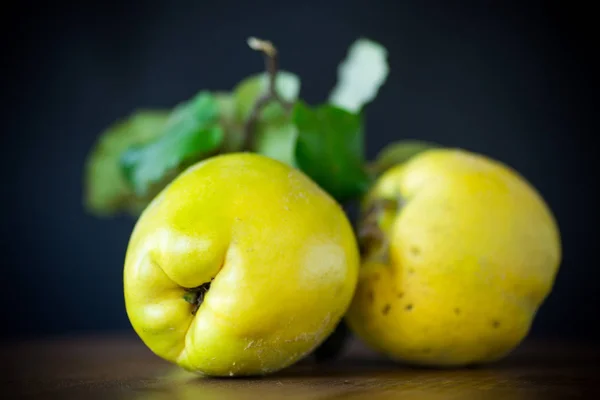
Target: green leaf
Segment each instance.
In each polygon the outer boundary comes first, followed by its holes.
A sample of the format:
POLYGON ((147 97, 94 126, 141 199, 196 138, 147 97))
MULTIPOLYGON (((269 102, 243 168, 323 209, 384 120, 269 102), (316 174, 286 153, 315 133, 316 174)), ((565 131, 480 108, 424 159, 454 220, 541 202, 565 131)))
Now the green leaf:
POLYGON ((220 124, 224 131, 224 137, 221 150, 222 152, 227 153, 241 151, 244 143, 244 125, 243 121, 237 121, 237 115, 236 100, 232 93, 226 92, 215 92, 214 95, 218 104, 220 124))
POLYGON ((377 156, 374 162, 370 166, 371 172, 376 175, 380 175, 390 168, 394 166, 405 162, 416 155, 427 150, 441 147, 440 145, 430 142, 415 140, 402 140, 387 145, 377 156))
POLYGON ((137 215, 147 204, 148 200, 137 197, 123 175, 120 168, 119 159, 121 153, 131 146, 144 144, 150 142, 161 134, 169 115, 169 110, 140 110, 127 117, 114 123, 105 131, 99 135, 97 140, 86 160, 84 179, 84 205, 87 211, 98 216, 108 216, 122 211, 137 215))
POLYGON ((380 88, 387 78, 389 71, 389 66, 387 60, 388 52, 381 44, 364 38, 360 38, 352 44, 346 57, 342 63, 338 66, 338 81, 331 93, 329 99, 330 103, 353 112, 361 110, 365 104, 370 103, 376 96, 380 88))
MULTIPOLYGON (((274 98, 262 109, 254 127, 254 137, 251 150, 255 152, 283 162, 295 167, 295 159, 294 155, 296 138, 296 130, 288 113, 274 98)), ((235 103, 235 122, 238 128, 233 135, 226 134, 234 137, 235 145, 230 147, 240 151, 245 133, 243 130, 255 104, 267 91, 269 83, 267 73, 261 73, 249 77, 240 82, 233 90, 233 96, 235 103)), ((300 79, 294 74, 284 71, 278 71, 276 78, 276 90, 283 100, 290 102, 297 100, 300 90, 300 79)))
POLYGON ((362 116, 328 104, 313 108, 309 107, 300 100, 295 105, 292 118, 298 130, 298 134, 295 155, 298 166, 303 171, 324 189, 340 202, 346 201, 362 194, 367 190, 369 183, 369 177, 364 168, 363 147, 363 125, 362 116))
MULTIPOLYGON (((236 103, 236 118, 240 121, 245 121, 249 116, 254 105, 259 98, 267 92, 269 78, 267 73, 260 73, 249 77, 243 80, 235 87, 233 92, 236 103)), ((285 101, 292 102, 297 99, 300 91, 300 80, 297 75, 291 73, 286 71, 279 71, 276 76, 275 85, 276 89, 279 94, 285 101)), ((274 101, 262 109, 261 115, 266 118, 280 115, 280 111, 281 107, 274 101)))
POLYGON ((163 134, 156 140, 143 146, 132 147, 121 156, 121 165, 125 174, 138 196, 148 196, 155 185, 164 186, 165 179, 169 179, 181 169, 212 154, 223 142, 224 132, 220 125, 219 104, 214 95, 203 91, 190 100, 176 107, 173 111, 165 125, 163 134))
POLYGON ((272 118, 258 124, 256 133, 253 151, 268 157, 278 160, 291 166, 296 167, 295 153, 297 136, 297 129, 288 116, 282 116, 279 118, 272 118))

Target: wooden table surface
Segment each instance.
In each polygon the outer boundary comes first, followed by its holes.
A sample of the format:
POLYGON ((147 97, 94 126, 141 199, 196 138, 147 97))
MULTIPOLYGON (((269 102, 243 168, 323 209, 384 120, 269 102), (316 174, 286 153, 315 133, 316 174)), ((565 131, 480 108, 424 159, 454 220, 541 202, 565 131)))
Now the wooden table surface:
POLYGON ((600 399, 600 349, 592 345, 581 343, 527 341, 504 361, 485 367, 441 370, 412 368, 385 361, 354 342, 347 348, 342 358, 332 363, 318 365, 309 358, 290 368, 270 377, 247 379, 211 379, 195 377, 159 359, 147 350, 136 337, 114 337, 81 337, 4 343, 0 348, 2 360, 2 388, 0 399, 20 398, 53 399, 137 399, 141 400, 168 399, 216 399, 220 400, 239 399, 370 399, 486 399, 558 399, 581 398, 600 399))

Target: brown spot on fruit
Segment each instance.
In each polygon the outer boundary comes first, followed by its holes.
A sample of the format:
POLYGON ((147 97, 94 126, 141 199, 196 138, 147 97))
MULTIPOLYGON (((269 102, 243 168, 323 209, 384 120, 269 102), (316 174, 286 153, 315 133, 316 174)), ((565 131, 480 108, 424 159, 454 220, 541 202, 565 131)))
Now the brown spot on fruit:
POLYGON ((421 253, 421 249, 417 246, 411 246, 410 249, 410 253, 415 257, 420 255, 421 253))
POLYGON ((454 311, 455 314, 458 315, 462 312, 461 311, 459 308, 455 308, 454 311))
POLYGON ((405 310, 408 311, 412 310, 413 309, 413 305, 412 304, 408 304, 405 306, 405 310))
POLYGON ((371 302, 375 301, 374 300, 374 295, 373 291, 369 291, 367 294, 368 300, 371 302))
POLYGON ((391 305, 390 304, 386 304, 382 310, 383 315, 387 315, 389 312, 391 308, 391 305))
POLYGON ((493 322, 492 320, 492 325, 494 328, 498 328, 500 326, 500 322, 498 320, 494 320, 493 322))
POLYGON ((404 293, 405 292, 399 292, 397 295, 397 297, 401 299, 402 297, 403 299, 404 293))

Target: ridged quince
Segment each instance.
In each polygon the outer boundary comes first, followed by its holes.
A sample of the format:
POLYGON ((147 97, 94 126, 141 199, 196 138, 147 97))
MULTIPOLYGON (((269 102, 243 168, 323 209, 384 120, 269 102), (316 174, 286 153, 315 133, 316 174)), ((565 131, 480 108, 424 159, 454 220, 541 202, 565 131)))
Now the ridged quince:
POLYGON ((134 329, 142 340, 155 354, 190 371, 212 376, 261 375, 277 371, 294 363, 310 352, 328 336, 343 316, 351 301, 356 285, 360 260, 355 235, 341 207, 302 172, 272 159, 255 154, 236 153, 216 156, 190 167, 165 188, 144 211, 137 222, 129 242, 124 267, 124 291, 127 314, 134 329))
POLYGON ((504 164, 485 156, 464 150, 439 148, 425 151, 387 170, 377 180, 364 200, 360 222, 360 245, 364 252, 358 287, 347 317, 348 324, 370 347, 395 360, 427 366, 456 366, 491 362, 502 358, 519 344, 529 332, 536 313, 551 290, 561 261, 561 246, 558 228, 551 211, 538 192, 517 172, 504 164))

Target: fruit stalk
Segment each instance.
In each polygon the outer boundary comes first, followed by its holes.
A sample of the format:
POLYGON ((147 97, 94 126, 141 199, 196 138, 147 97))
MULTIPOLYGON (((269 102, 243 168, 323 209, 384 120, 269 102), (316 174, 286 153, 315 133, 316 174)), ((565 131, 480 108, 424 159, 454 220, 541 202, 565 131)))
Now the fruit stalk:
POLYGON ((276 81, 278 69, 278 52, 275 46, 269 41, 259 39, 255 37, 248 38, 248 46, 254 50, 261 51, 265 54, 265 68, 268 74, 269 80, 266 92, 260 97, 256 101, 245 124, 244 131, 245 132, 243 149, 251 149, 253 145, 254 135, 261 110, 269 103, 274 100, 276 101, 287 111, 291 110, 293 104, 283 99, 276 89, 276 81))

